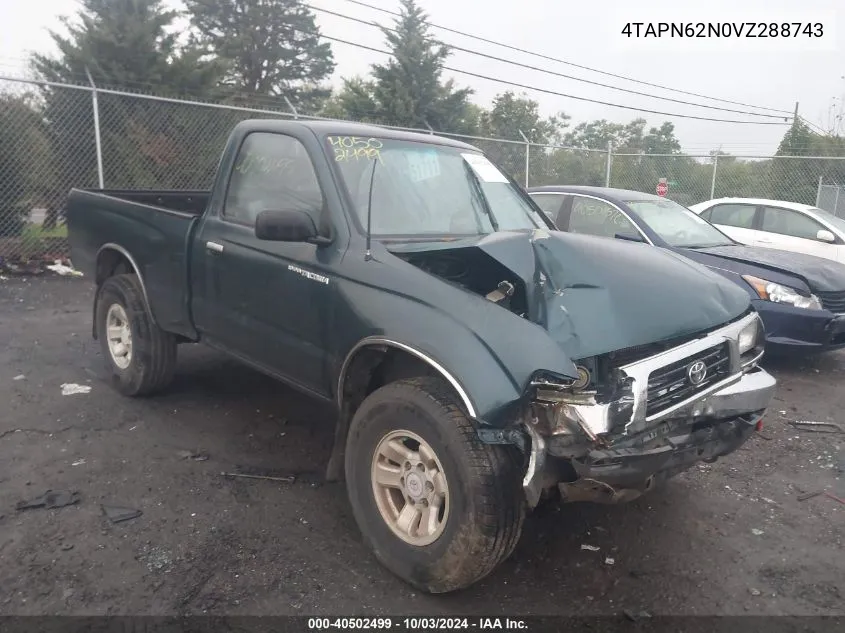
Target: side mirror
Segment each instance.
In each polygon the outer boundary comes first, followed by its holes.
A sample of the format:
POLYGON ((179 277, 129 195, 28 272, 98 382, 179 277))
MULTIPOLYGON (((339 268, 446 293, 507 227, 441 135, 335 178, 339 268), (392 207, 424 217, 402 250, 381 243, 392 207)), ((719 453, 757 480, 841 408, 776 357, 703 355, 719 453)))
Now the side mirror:
POLYGON ((817 232, 816 238, 820 241, 831 243, 835 242, 835 237, 833 233, 828 230, 822 229, 817 232))
POLYGON ((255 225, 255 234, 258 239, 272 241, 295 242, 306 242, 319 244, 330 243, 329 239, 319 235, 317 228, 312 217, 306 212, 299 210, 286 210, 280 211, 268 210, 257 214, 255 225))

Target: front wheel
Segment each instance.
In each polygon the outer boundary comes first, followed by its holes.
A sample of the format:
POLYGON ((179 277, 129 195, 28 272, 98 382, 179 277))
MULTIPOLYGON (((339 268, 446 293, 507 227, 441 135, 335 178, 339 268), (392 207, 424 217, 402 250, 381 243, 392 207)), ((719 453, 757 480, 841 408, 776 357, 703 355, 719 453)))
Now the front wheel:
POLYGON ((162 330, 150 319, 140 282, 135 275, 123 274, 108 278, 99 289, 95 313, 97 335, 113 385, 122 394, 130 396, 150 395, 165 388, 173 379, 177 353, 177 342, 173 335, 162 330))
POLYGON ((520 536, 525 513, 519 462, 511 447, 485 445, 478 439, 475 429, 443 382, 433 378, 417 378, 390 383, 369 395, 356 412, 351 423, 345 458, 346 482, 355 520, 379 561, 400 578, 423 591, 441 593, 464 588, 485 577, 512 552, 520 536))

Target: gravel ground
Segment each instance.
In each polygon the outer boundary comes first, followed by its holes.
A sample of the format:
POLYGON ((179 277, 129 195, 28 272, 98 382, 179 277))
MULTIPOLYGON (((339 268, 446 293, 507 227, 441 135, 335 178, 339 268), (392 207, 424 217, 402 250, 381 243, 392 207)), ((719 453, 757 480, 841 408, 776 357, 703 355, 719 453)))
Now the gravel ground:
POLYGON ((845 505, 825 495, 801 501, 799 496, 824 489, 845 499, 845 434, 798 431, 789 420, 845 422, 842 412, 845 352, 799 362, 767 362, 780 384, 763 431, 730 457, 683 474, 649 496, 625 506, 546 505, 532 515, 513 556, 486 580, 461 593, 433 597, 414 591, 380 567, 361 542, 341 484, 322 484, 321 474, 332 440, 332 413, 271 380, 201 347, 182 346, 177 380, 167 394, 142 401, 121 397, 105 383, 98 345, 90 337, 92 288, 85 280, 43 277, 0 279, 0 593, 0 614, 217 614, 385 614, 574 615, 648 611, 652 614, 845 615, 845 505), (78 491, 79 503, 62 508, 16 511, 16 502, 39 496, 47 490, 78 491), (139 517, 113 524, 103 515, 103 504, 141 510, 139 517), (298 477, 295 483, 223 477, 221 471, 298 477), (90 387, 90 392, 61 395, 65 382, 90 387))

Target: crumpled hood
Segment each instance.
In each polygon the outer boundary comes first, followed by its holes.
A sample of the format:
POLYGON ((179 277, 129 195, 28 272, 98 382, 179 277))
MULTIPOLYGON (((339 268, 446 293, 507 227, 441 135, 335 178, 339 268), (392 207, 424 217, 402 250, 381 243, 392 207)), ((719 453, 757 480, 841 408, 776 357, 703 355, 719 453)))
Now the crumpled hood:
POLYGON ((742 315, 750 305, 748 294, 730 281, 687 259, 665 250, 645 245, 604 238, 556 232, 532 242, 539 269, 547 275, 549 282, 543 292, 546 311, 544 326, 570 357, 575 359, 691 334, 716 327, 742 315))
MULTIPOLYGON (((686 252, 692 259, 697 254, 711 255, 720 258, 764 269, 758 272, 753 272, 744 270, 735 272, 760 275, 769 270, 801 278, 812 291, 828 292, 845 290, 845 265, 831 260, 810 255, 763 247, 736 245, 705 248, 686 252)), ((696 258, 704 264, 703 258, 696 258)), ((717 261, 712 265, 719 265, 717 261)))
POLYGON ((697 333, 717 327, 742 315, 750 306, 749 294, 723 277, 680 255, 644 244, 569 233, 538 230, 534 232, 499 232, 483 237, 451 242, 393 245, 388 250, 405 252, 439 250, 456 252, 464 248, 478 248, 504 265, 525 282, 530 318, 546 329, 570 359, 577 359, 697 333))

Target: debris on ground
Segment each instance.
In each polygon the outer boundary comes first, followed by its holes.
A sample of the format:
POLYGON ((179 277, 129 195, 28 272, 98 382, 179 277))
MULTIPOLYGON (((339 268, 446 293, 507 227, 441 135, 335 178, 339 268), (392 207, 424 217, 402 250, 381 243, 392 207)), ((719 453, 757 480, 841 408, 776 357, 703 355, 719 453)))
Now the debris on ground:
POLYGON ((143 514, 141 510, 126 507, 118 506, 101 505, 102 510, 108 519, 113 523, 117 523, 137 518, 143 514))
POLYGON ((71 463, 71 466, 78 466, 86 464, 86 460, 83 458, 84 459, 79 459, 71 463))
POLYGON ((647 611, 643 610, 637 613, 635 613, 628 609, 623 609, 623 614, 629 621, 636 622, 641 619, 652 618, 651 614, 647 611))
POLYGON ((12 379, 15 381, 20 381, 25 379, 26 378, 25 375, 21 374, 19 374, 12 379))
POLYGON ((1 268, 6 272, 18 275, 39 275, 44 272, 43 263, 37 260, 21 260, 14 262, 8 261, 4 261, 1 268))
POLYGON ((845 504, 845 499, 841 498, 827 490, 820 490, 814 492, 803 494, 796 498, 799 501, 804 501, 820 496, 825 496, 834 500, 842 504, 845 504))
POLYGON ((88 394, 91 390, 91 386, 84 385, 80 385, 75 383, 64 383, 61 385, 62 391, 62 395, 66 396, 68 395, 83 394, 88 394))
POLYGON ((801 430, 824 433, 845 433, 845 429, 839 424, 829 422, 807 421, 791 421, 788 423, 801 430))
POLYGON ((615 559, 611 557, 606 557, 604 563, 607 565, 611 566, 615 564, 615 559))
POLYGON ((227 477, 235 477, 256 479, 276 481, 291 483, 295 482, 296 478, 295 476, 280 477, 260 475, 255 475, 236 473, 221 472, 220 475, 227 477))
POLYGON ((145 562, 148 570, 152 572, 161 570, 172 564, 172 555, 167 551, 158 547, 145 546, 139 554, 137 558, 145 562))
POLYGON ((53 271, 62 276, 76 276, 80 277, 84 274, 80 271, 76 270, 71 266, 63 264, 60 260, 56 260, 54 264, 46 266, 46 269, 53 271))
POLYGON ((753 596, 758 596, 762 595, 762 592, 759 590, 755 588, 750 588, 749 591, 753 596))
POLYGON ((44 494, 28 501, 21 501, 16 504, 16 510, 20 511, 22 510, 40 508, 48 509, 59 508, 78 503, 80 499, 78 491, 57 491, 47 490, 44 494))
POLYGON ((758 529, 756 528, 752 528, 751 531, 752 534, 756 536, 760 536, 761 535, 764 533, 763 530, 758 529))
POLYGON ((826 496, 842 504, 845 504, 845 499, 843 499, 833 494, 826 490, 825 495, 826 496))
POLYGON ((580 548, 581 550, 592 551, 599 551, 601 547, 588 545, 586 544, 582 544, 580 548))
POLYGON ((209 459, 209 455, 205 453, 200 452, 196 452, 188 450, 181 450, 177 453, 181 459, 187 459, 195 461, 205 461, 209 459))

